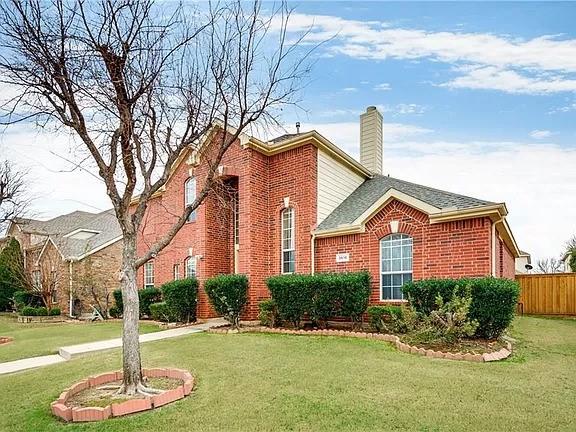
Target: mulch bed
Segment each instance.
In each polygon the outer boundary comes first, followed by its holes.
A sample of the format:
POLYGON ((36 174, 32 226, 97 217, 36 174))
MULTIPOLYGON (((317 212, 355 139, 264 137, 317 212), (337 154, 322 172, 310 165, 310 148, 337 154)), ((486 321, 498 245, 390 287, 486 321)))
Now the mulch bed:
MULTIPOLYGON (((137 394, 132 396, 115 394, 118 391, 110 387, 119 387, 123 382, 118 380, 98 386, 89 388, 71 396, 67 401, 67 406, 72 407, 105 407, 114 403, 118 403, 133 399, 143 399, 147 396, 137 394)), ((156 378, 150 378, 146 381, 148 386, 159 390, 172 390, 183 384, 183 380, 165 377, 158 377, 156 378)))

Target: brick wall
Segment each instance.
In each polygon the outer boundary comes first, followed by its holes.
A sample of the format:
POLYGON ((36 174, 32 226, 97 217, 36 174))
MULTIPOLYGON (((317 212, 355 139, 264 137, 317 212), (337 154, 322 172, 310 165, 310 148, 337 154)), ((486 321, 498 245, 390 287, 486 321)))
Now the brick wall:
POLYGON ((352 271, 367 270, 373 275, 371 303, 380 303, 380 239, 390 234, 390 221, 399 221, 398 232, 410 235, 413 239, 413 278, 480 276, 490 275, 490 245, 491 221, 487 218, 479 218, 462 221, 431 224, 427 215, 398 201, 392 201, 379 212, 368 222, 364 233, 344 236, 317 239, 315 252, 317 272, 332 271, 352 271), (336 263, 336 253, 349 253, 350 261, 345 263, 336 263))
MULTIPOLYGON (((221 163, 224 168, 223 179, 237 187, 239 195, 239 231, 238 272, 249 276, 250 283, 249 300, 244 319, 254 319, 257 315, 257 305, 260 300, 269 296, 265 281, 269 276, 280 272, 280 213, 283 208, 284 198, 287 197, 296 214, 296 234, 297 272, 310 272, 310 233, 316 221, 316 148, 310 144, 274 156, 268 157, 251 149, 242 149, 237 141, 226 152, 221 163)), ((202 259, 197 263, 198 278, 201 283, 199 297, 198 316, 203 319, 214 315, 202 286, 202 282, 207 278, 218 274, 234 272, 234 253, 231 204, 224 204, 221 195, 208 197, 198 209, 195 222, 186 223, 168 246, 154 258, 155 286, 173 280, 173 265, 180 262, 180 274, 184 276, 184 261, 189 255, 190 248, 194 256, 201 255, 202 259)), ((184 182, 193 174, 197 179, 199 192, 207 172, 207 165, 201 164, 193 169, 184 161, 176 170, 162 195, 152 200, 144 219, 138 239, 138 254, 142 254, 169 229, 184 208, 184 182)), ((143 287, 143 269, 138 270, 139 285, 143 287)), ((205 154, 210 157, 210 150, 205 154)))
POLYGON ((501 239, 498 239, 497 246, 497 257, 496 276, 499 277, 511 279, 515 279, 515 259, 513 255, 505 244, 501 239))

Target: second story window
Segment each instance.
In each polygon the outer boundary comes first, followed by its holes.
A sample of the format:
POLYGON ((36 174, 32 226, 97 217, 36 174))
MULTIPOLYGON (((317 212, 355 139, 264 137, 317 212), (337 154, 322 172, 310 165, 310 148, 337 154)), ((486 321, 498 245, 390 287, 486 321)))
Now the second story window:
POLYGON ((146 288, 150 287, 154 287, 154 263, 153 261, 149 261, 144 264, 144 287, 146 288))
POLYGON ((34 270, 36 271, 32 271, 32 277, 33 287, 38 290, 41 289, 42 285, 41 276, 41 272, 38 270, 34 270))
POLYGON ((290 207, 283 210, 281 214, 281 267, 282 273, 295 273, 295 224, 294 209, 290 207))
POLYGON ((187 258, 185 262, 186 269, 186 278, 191 278, 196 276, 196 261, 195 257, 192 256, 187 258))
MULTIPOLYGON (((191 177, 185 181, 185 207, 189 206, 189 205, 193 204, 196 199, 196 181, 195 177, 191 177)), ((188 218, 188 222, 195 221, 196 219, 196 211, 193 211, 188 218)))

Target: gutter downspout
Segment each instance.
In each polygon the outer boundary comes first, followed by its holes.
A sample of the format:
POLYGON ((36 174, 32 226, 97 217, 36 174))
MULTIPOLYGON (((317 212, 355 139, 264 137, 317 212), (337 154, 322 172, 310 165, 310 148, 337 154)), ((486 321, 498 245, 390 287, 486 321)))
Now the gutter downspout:
POLYGON ((315 235, 316 234, 312 233, 311 238, 311 273, 312 275, 315 274, 315 235))

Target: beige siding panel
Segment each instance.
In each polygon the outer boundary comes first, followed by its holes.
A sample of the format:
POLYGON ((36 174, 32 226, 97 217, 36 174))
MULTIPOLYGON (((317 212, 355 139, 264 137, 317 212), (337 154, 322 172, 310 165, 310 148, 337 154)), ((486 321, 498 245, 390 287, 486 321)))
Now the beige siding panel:
POLYGON ((318 177, 317 175, 318 187, 317 224, 319 224, 361 184, 364 180, 363 178, 332 158, 325 152, 318 150, 318 177))

